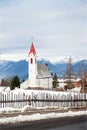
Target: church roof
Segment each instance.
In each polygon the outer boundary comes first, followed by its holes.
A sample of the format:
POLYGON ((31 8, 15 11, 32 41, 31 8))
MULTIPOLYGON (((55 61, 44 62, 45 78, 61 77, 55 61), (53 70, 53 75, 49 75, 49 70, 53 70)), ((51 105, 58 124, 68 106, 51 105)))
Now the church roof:
POLYGON ((35 48, 33 43, 32 42, 31 47, 29 52, 29 56, 31 52, 32 53, 35 55, 36 53, 35 48))
POLYGON ((48 65, 42 64, 37 64, 38 77, 39 78, 48 78, 52 77, 50 72, 47 66, 48 65))

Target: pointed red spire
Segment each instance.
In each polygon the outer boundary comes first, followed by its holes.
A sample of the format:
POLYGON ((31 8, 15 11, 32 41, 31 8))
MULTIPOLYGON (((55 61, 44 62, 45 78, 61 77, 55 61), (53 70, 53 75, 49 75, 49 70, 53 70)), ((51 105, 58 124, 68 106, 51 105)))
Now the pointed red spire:
POLYGON ((29 52, 29 56, 31 52, 32 53, 35 55, 36 53, 35 48, 33 43, 32 41, 31 47, 29 52))

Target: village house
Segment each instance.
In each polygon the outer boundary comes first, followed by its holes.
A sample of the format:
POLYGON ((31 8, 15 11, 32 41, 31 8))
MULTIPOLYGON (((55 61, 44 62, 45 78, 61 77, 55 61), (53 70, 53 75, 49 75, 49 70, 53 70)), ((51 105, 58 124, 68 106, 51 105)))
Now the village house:
POLYGON ((35 88, 48 89, 52 89, 52 76, 49 70, 47 65, 45 64, 38 64, 37 61, 37 54, 33 43, 32 43, 30 48, 28 56, 29 58, 28 57, 29 61, 28 59, 29 64, 28 69, 29 78, 24 82, 21 84, 21 88, 26 89, 31 88, 35 88))

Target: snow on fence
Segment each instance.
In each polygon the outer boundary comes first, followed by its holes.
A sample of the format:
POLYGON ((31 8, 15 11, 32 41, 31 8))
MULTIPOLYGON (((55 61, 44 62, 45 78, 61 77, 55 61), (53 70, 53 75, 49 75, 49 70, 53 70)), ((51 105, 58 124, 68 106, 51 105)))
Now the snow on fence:
POLYGON ((19 93, 12 91, 8 91, 10 92, 0 92, 0 108, 10 107, 17 108, 21 108, 28 105, 35 107, 59 107, 57 108, 66 107, 74 107, 87 106, 87 95, 83 93, 70 93, 64 92, 66 93, 60 92, 44 91, 27 91, 27 93, 25 92, 17 92, 19 93))

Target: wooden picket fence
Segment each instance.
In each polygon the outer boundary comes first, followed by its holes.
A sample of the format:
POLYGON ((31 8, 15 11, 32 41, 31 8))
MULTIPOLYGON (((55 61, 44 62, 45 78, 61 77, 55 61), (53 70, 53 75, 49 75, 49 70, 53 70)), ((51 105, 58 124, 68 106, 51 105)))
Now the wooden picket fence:
POLYGON ((15 108, 21 108, 28 105, 35 107, 56 107, 60 108, 69 107, 81 107, 85 106, 86 108, 87 104, 87 94, 81 93, 66 93, 68 94, 62 93, 61 95, 58 91, 55 95, 55 93, 52 94, 51 92, 51 95, 49 91, 49 93, 43 92, 37 92, 39 93, 32 92, 31 94, 21 93, 16 94, 10 91, 8 92, 0 92, 0 108, 12 107, 15 108))

